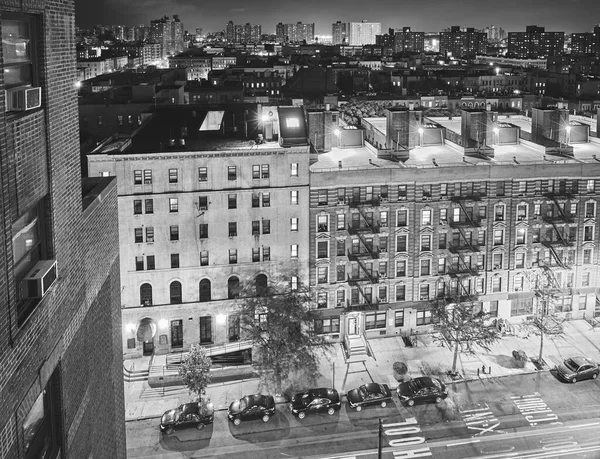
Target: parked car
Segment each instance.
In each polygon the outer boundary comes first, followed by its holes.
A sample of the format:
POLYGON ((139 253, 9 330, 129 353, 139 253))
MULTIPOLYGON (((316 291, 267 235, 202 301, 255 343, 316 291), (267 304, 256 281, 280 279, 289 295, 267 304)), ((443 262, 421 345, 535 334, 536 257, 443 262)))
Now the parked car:
POLYGON ((214 419, 214 407, 212 403, 204 398, 199 402, 194 402, 180 405, 178 408, 169 410, 162 415, 160 425, 160 430, 169 436, 175 429, 184 428, 195 426, 199 430, 205 427, 205 425, 212 423, 214 419))
POLYGON ((388 402, 392 401, 392 394, 387 384, 370 383, 361 386, 348 392, 346 395, 348 402, 351 408, 356 409, 356 411, 361 411, 364 406, 371 405, 380 405, 384 408, 388 402))
POLYGON ((233 401, 230 405, 228 411, 228 419, 237 426, 244 420, 256 419, 260 418, 266 423, 270 417, 274 415, 276 410, 274 398, 269 395, 263 395, 260 394, 256 395, 245 396, 238 400, 233 401))
POLYGON ((292 402, 290 407, 292 414, 303 420, 307 414, 322 413, 326 413, 332 415, 341 408, 341 404, 339 394, 335 389, 325 388, 311 389, 301 393, 295 394, 292 398, 292 402))
POLYGON ((557 373, 560 377, 569 382, 574 383, 580 380, 587 379, 596 379, 600 372, 600 368, 588 358, 579 356, 569 358, 565 359, 562 363, 556 366, 557 373))
POLYGON ((423 403, 432 402, 439 403, 448 396, 446 387, 438 378, 424 377, 418 377, 402 383, 400 383, 397 389, 397 393, 402 403, 408 406, 412 406, 416 403, 423 403))

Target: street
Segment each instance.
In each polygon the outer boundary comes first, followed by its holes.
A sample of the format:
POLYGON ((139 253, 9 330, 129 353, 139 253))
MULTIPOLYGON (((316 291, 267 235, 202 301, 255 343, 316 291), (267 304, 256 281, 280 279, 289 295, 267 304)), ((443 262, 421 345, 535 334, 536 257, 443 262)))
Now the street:
POLYGON ((171 436, 163 436, 158 429, 159 419, 127 422, 128 458, 223 458, 227 457, 270 458, 300 457, 373 459, 377 457, 379 417, 383 420, 383 458, 433 457, 446 459, 519 457, 532 459, 557 457, 598 458, 600 453, 600 383, 596 380, 581 381, 575 384, 564 383, 551 372, 545 371, 539 373, 451 384, 449 397, 440 404, 417 405, 410 408, 402 406, 395 394, 393 403, 384 408, 368 407, 360 412, 351 411, 345 403, 340 411, 332 416, 316 415, 300 420, 292 416, 287 405, 278 405, 278 412, 267 424, 259 420, 246 422, 237 427, 228 422, 226 412, 216 411, 214 423, 201 431, 194 429, 177 431, 171 436))

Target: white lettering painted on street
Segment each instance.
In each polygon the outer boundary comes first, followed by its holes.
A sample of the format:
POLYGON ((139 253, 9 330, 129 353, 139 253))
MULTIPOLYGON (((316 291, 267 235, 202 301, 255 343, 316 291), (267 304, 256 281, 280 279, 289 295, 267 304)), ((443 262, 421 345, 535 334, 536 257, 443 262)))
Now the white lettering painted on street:
MULTIPOLYGON (((409 418, 402 422, 387 424, 383 424, 384 433, 387 437, 413 435, 408 437, 393 439, 389 439, 389 445, 392 447, 404 447, 425 443, 425 438, 422 436, 414 435, 421 433, 421 429, 417 424, 417 420, 414 418, 409 418)), ((407 458, 427 457, 432 456, 432 453, 428 447, 423 448, 401 451, 392 451, 394 458, 407 458)))
POLYGON ((571 436, 566 437, 555 437, 547 439, 541 439, 540 444, 542 445, 542 449, 556 449, 568 447, 580 447, 577 441, 571 436))
POLYGON ((546 404, 539 393, 536 392, 529 395, 515 396, 511 396, 516 406, 527 421, 532 426, 536 426, 542 423, 562 424, 562 422, 558 421, 558 417, 546 404))
POLYGON ((492 412, 490 408, 486 403, 481 408, 459 411, 468 429, 471 430, 478 431, 472 436, 480 436, 489 433, 503 433, 503 431, 496 430, 500 425, 499 421, 492 412))

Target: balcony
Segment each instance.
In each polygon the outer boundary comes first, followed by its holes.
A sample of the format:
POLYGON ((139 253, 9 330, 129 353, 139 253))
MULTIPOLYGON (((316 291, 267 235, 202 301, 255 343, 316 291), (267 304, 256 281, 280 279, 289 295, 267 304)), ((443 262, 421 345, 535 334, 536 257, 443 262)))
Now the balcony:
POLYGON ((369 233, 376 234, 380 232, 380 226, 374 223, 372 224, 365 222, 365 225, 360 226, 350 225, 347 228, 349 235, 356 235, 362 233, 369 233))
POLYGON ((379 302, 377 299, 372 301, 367 301, 369 300, 363 298, 364 302, 358 303, 352 303, 347 299, 346 308, 349 311, 371 311, 379 309, 379 302))
POLYGON ((470 201, 481 201, 482 198, 486 196, 484 193, 478 192, 470 192, 462 194, 450 196, 450 200, 453 202, 470 201))
POLYGON ((543 221, 550 224, 559 223, 574 223, 574 215, 560 212, 558 215, 547 215, 542 217, 543 221))
POLYGON ((371 275, 367 275, 367 274, 363 272, 362 275, 356 276, 347 275, 347 281, 349 285, 354 286, 360 283, 364 283, 377 284, 379 281, 379 276, 377 272, 371 275))
POLYGON ((465 265, 461 266, 457 265, 450 265, 447 269, 447 274, 452 278, 468 276, 477 276, 480 274, 478 269, 475 267, 469 267, 465 265))
POLYGON ((448 225, 452 228, 461 228, 468 227, 477 228, 481 226, 481 220, 479 217, 475 217, 471 218, 467 217, 466 219, 461 219, 457 221, 450 220, 448 225))
POLYGON ((475 244, 470 244, 466 242, 465 242, 457 244, 451 243, 448 244, 449 251, 453 253, 476 252, 480 252, 480 246, 475 244))
POLYGON ((379 257, 379 252, 376 250, 369 250, 369 248, 367 248, 367 250, 359 252, 353 252, 350 250, 347 251, 347 255, 350 261, 357 261, 360 259, 378 259, 379 257))
POLYGON ((348 205, 351 208, 355 208, 367 206, 379 206, 380 204, 380 199, 375 197, 371 197, 373 198, 362 200, 353 199, 349 200, 348 205))

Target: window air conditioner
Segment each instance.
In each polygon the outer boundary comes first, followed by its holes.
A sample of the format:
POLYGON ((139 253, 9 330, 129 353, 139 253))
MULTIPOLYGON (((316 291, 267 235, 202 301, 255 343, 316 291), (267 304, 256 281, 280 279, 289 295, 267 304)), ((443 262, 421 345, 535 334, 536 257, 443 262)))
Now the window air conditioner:
POLYGON ((6 111, 24 111, 33 109, 41 106, 41 87, 20 87, 6 90, 6 111))
POLYGON ((53 284, 57 277, 57 265, 56 260, 41 260, 34 266, 20 283, 20 297, 24 299, 27 298, 42 298, 53 284))

